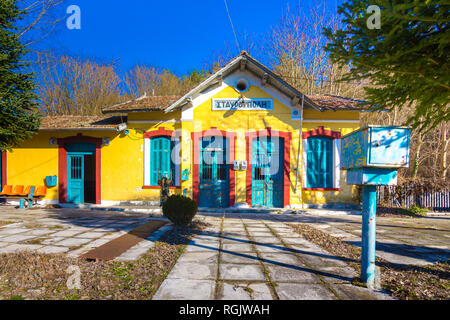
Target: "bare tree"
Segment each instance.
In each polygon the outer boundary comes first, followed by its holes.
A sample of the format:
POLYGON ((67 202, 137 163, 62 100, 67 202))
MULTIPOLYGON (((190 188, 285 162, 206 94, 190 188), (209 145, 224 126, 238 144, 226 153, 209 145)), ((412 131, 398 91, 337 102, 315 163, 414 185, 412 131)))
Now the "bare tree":
POLYGON ((97 115, 101 114, 101 108, 121 102, 129 98, 120 94, 119 85, 121 80, 116 72, 114 63, 100 63, 87 59, 83 59, 66 56, 59 56, 55 57, 47 55, 42 55, 39 62, 40 70, 39 74, 40 76, 38 89, 41 100, 40 110, 47 115, 97 115))
POLYGON ((306 9, 300 7, 296 13, 288 8, 278 24, 272 28, 266 44, 269 62, 275 72, 300 91, 308 95, 323 94, 340 95, 350 97, 361 97, 364 83, 347 83, 340 81, 347 72, 347 67, 332 64, 323 48, 327 40, 322 33, 324 27, 337 28, 339 24, 338 16, 316 1, 314 5, 306 9))

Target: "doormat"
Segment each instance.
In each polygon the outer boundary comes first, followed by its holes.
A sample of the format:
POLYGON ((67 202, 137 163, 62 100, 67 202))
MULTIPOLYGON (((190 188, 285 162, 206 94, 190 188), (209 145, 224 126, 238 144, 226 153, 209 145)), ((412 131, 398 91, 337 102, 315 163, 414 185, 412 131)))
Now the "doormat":
POLYGON ((126 234, 90 251, 80 257, 91 261, 105 260, 104 261, 112 260, 120 255, 143 240, 147 238, 156 230, 167 223, 166 221, 151 221, 132 230, 126 234))

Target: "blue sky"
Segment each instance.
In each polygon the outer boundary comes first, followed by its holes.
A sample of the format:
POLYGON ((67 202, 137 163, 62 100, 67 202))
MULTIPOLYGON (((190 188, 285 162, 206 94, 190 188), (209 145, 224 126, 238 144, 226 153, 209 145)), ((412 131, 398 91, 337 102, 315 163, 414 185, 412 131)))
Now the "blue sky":
MULTIPOLYGON (((168 68, 178 74, 183 74, 194 68, 201 69, 208 59, 224 50, 225 43, 229 44, 231 49, 236 49, 233 33, 228 18, 223 0, 168 0, 164 1, 142 0, 115 1, 97 0, 70 0, 64 8, 71 4, 79 5, 81 12, 81 30, 70 30, 63 28, 53 37, 51 46, 62 52, 110 61, 120 59, 120 70, 125 71, 137 64, 144 64, 160 67, 168 68)), ((295 8, 311 5, 314 0, 227 0, 232 20, 238 35, 246 33, 257 35, 266 34, 279 20, 288 7, 295 8)), ((337 0, 318 0, 333 5, 337 0)))

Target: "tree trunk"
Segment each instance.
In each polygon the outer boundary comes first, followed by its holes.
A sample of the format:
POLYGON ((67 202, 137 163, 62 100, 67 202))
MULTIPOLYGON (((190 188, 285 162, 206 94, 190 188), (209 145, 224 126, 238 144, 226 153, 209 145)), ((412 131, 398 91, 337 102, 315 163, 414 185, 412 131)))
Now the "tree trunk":
POLYGON ((447 124, 446 122, 442 122, 441 137, 441 145, 442 147, 440 157, 440 166, 441 178, 445 180, 445 179, 447 175, 448 168, 447 163, 447 152, 449 145, 450 141, 447 137, 447 124))
POLYGON ((417 145, 414 158, 413 167, 413 169, 412 176, 414 180, 417 176, 419 165, 420 154, 422 145, 422 134, 418 132, 417 145))

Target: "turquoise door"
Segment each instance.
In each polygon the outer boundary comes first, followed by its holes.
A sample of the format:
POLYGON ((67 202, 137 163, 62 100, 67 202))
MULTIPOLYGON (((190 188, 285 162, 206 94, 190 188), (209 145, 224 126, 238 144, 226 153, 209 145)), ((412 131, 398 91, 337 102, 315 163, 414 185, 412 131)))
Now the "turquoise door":
POLYGON ((84 203, 84 154, 69 153, 67 159, 68 168, 67 169, 68 176, 67 183, 67 201, 70 203, 75 203, 77 204, 84 203))
POLYGON ((252 142, 252 206, 257 207, 283 207, 283 139, 275 138, 255 138, 252 142))
POLYGON ((208 137, 200 140, 199 164, 199 207, 210 207, 212 208, 229 207, 229 176, 228 167, 226 163, 226 139, 219 137, 208 137))

